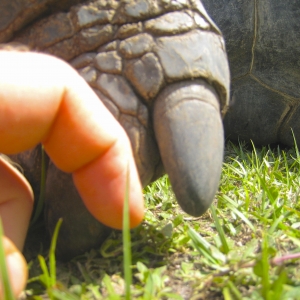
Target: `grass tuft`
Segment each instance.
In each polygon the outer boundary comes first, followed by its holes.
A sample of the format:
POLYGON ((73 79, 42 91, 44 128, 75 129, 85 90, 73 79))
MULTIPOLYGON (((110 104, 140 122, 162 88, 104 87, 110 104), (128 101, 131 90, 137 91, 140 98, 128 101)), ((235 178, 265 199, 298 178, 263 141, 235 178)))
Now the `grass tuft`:
POLYGON ((250 145, 227 143, 226 150, 219 190, 211 209, 201 217, 195 218, 184 214, 178 205, 171 188, 169 178, 165 176, 145 188, 144 193, 147 209, 144 221, 142 225, 130 231, 128 225, 126 199, 124 209, 124 232, 113 232, 100 249, 94 249, 82 256, 66 264, 57 263, 52 259, 56 266, 56 270, 51 264, 49 254, 49 268, 44 258, 38 268, 38 258, 31 263, 31 274, 42 268, 42 277, 37 277, 43 285, 33 285, 32 278, 26 292, 29 299, 96 299, 123 299, 192 299, 227 299, 300 299, 300 203, 299 198, 300 188, 300 156, 297 148, 288 149, 264 147, 256 148, 250 145))

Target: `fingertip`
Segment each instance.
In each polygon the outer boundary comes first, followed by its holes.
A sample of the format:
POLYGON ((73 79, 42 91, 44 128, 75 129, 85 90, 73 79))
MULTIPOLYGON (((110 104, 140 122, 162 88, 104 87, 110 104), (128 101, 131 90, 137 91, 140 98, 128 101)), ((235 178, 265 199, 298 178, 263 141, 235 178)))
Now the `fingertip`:
MULTIPOLYGON (((136 227, 143 221, 144 217, 144 211, 145 211, 143 194, 142 190, 142 186, 134 160, 132 159, 131 163, 128 168, 129 176, 129 206, 130 224, 130 228, 132 228, 136 227)), ((125 200, 125 195, 124 198, 125 200)))
POLYGON ((110 227, 117 229, 122 229, 123 225, 123 211, 127 181, 128 179, 127 172, 129 172, 129 204, 130 226, 132 228, 137 226, 142 222, 144 215, 144 205, 142 187, 134 161, 131 152, 128 152, 127 145, 119 141, 114 146, 109 149, 106 153, 95 160, 91 163, 73 173, 73 179, 79 193, 89 211, 97 220, 110 227))

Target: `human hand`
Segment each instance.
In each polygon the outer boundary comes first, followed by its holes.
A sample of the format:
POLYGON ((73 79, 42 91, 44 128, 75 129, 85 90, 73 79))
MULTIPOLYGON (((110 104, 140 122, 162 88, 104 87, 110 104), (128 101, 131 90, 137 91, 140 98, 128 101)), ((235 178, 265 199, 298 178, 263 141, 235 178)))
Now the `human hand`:
MULTIPOLYGON (((86 206, 96 219, 108 226, 118 229, 122 229, 122 215, 127 175, 129 171, 130 226, 135 227, 142 221, 144 212, 142 188, 133 157, 129 140, 124 130, 109 112, 82 78, 72 68, 62 61, 48 55, 26 52, 0 51, 0 152, 6 154, 13 154, 29 149, 42 142, 46 151, 54 163, 63 171, 72 173, 75 185, 86 206)), ((32 192, 26 180, 2 159, 0 165, 0 186, 1 190, 0 207, 0 215, 3 219, 4 232, 21 251, 23 245, 32 209, 32 192), (11 189, 16 183, 18 188, 11 189)), ((18 276, 14 276, 13 286, 16 294, 21 290, 14 286, 24 286, 25 274, 18 276)), ((12 271, 17 260, 8 260, 8 268, 12 271)), ((11 247, 5 244, 6 252, 11 247)))

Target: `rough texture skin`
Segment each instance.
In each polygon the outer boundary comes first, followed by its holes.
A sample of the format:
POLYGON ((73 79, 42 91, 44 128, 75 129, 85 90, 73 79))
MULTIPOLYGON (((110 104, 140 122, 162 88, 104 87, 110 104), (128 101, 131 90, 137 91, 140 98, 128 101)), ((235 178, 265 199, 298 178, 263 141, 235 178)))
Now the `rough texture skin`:
MULTIPOLYGON (((181 206, 188 213, 196 216, 204 213, 211 203, 218 186, 223 156, 223 135, 221 112, 227 105, 229 89, 229 72, 223 39, 219 30, 206 13, 200 1, 192 0, 169 1, 163 0, 110 1, 98 0, 76 5, 68 9, 70 1, 53 1, 5 0, 4 9, 0 6, 1 11, 13 12, 13 18, 8 14, 0 27, 0 39, 1 43, 14 42, 28 45, 31 50, 45 52, 59 57, 69 62, 81 74, 112 113, 125 129, 130 139, 141 180, 144 186, 162 175, 164 170, 169 174, 174 191, 181 206)), ((102 242, 108 231, 102 224, 98 224, 85 210, 74 187, 70 176, 61 172, 50 162, 48 169, 46 195, 46 222, 51 232, 60 215, 65 219, 58 247, 61 256, 70 257, 102 242)), ((28 158, 29 153, 19 155, 15 158, 22 166, 28 158)))
POLYGON ((300 7, 300 2, 296 0, 282 2, 275 0, 231 0, 227 1, 217 0, 202 0, 208 12, 220 28, 224 35, 228 52, 232 80, 231 89, 231 103, 224 123, 226 135, 233 140, 252 140, 257 144, 263 144, 282 143, 290 146, 294 144, 291 127, 298 142, 300 141, 300 125, 299 121, 300 113, 300 25, 299 21, 300 7))

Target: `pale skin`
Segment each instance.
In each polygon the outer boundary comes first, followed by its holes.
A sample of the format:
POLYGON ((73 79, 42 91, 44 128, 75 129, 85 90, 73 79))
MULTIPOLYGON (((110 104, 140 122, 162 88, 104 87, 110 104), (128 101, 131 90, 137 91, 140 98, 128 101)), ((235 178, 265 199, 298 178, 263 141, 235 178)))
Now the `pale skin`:
MULTIPOLYGON (((75 185, 89 211, 100 221, 106 225, 120 230, 122 226, 122 214, 127 174, 129 171, 130 227, 135 227, 142 221, 144 212, 142 189, 128 137, 123 129, 101 102, 97 96, 81 77, 71 67, 61 60, 47 55, 27 52, 0 51, 0 153, 9 154, 17 153, 31 148, 41 142, 49 156, 58 167, 64 171, 72 173, 75 185)), ((33 206, 33 193, 31 187, 21 174, 0 156, 0 214, 3 223, 5 236, 4 241, 7 263, 14 292, 16 296, 24 289, 27 278, 27 270, 26 263, 21 253, 23 246, 33 206)))

